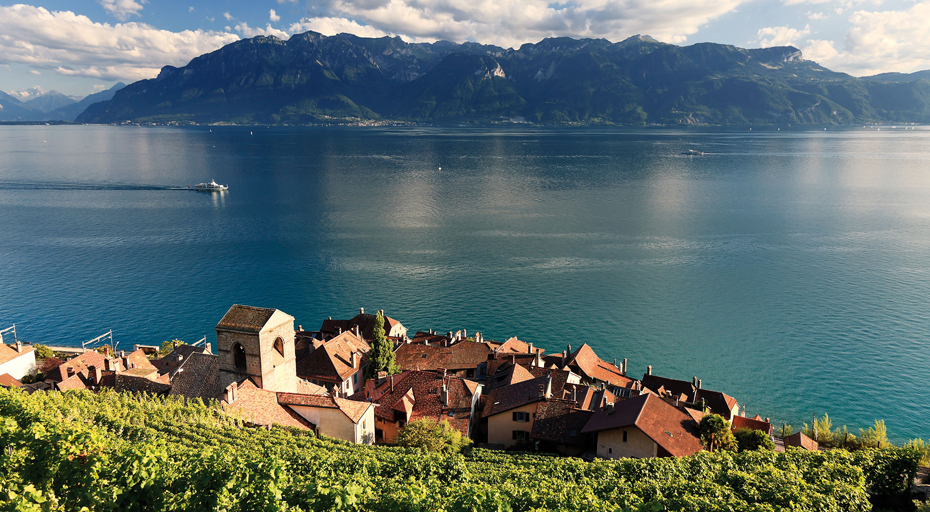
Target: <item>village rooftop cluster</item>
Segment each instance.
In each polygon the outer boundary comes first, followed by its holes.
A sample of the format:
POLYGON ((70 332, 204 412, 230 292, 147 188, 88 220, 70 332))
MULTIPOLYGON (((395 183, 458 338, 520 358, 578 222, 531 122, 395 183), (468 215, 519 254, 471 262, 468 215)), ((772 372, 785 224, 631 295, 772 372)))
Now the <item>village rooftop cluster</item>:
MULTIPOLYGON (((18 380, 36 371, 35 350, 27 344, 0 344, 0 385, 22 387, 31 392, 113 388, 122 392, 160 394, 219 401, 223 408, 258 426, 279 425, 310 430, 329 437, 362 444, 392 444, 408 422, 425 419, 447 423, 479 446, 499 449, 516 448, 592 458, 689 456, 703 449, 697 426, 706 413, 718 414, 729 421, 733 429, 747 428, 774 435, 768 418, 743 416, 737 400, 724 392, 705 389, 700 379, 680 380, 654 375, 650 366, 640 380, 627 375, 627 360, 609 362, 601 358, 586 344, 552 354, 514 337, 502 342, 484 339, 481 333, 418 331, 411 338, 402 323, 384 315, 384 336, 392 344, 398 373, 365 379, 377 317, 362 310, 350 320, 325 319, 317 330, 295 329, 295 318, 279 310, 233 305, 216 326, 216 354, 210 346, 177 345, 168 356, 150 361, 145 347, 111 356, 88 350, 44 372, 44 381, 24 385, 18 380)), ((816 443, 798 432, 775 443, 778 450, 787 445, 816 450, 816 443)))

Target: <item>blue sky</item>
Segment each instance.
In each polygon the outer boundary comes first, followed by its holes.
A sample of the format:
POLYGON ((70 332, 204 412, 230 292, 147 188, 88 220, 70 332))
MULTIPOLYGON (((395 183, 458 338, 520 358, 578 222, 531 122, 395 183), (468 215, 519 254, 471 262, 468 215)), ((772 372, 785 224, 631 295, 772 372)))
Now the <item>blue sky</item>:
POLYGON ((0 91, 14 92, 37 86, 79 96, 109 87, 118 81, 130 82, 155 76, 162 65, 184 65, 193 58, 241 38, 264 34, 285 38, 311 29, 329 35, 344 31, 366 36, 398 35, 409 41, 466 40, 512 47, 551 36, 600 37, 616 42, 634 34, 648 34, 663 42, 685 45, 701 42, 725 43, 748 48, 789 45, 801 48, 805 57, 833 69, 859 76, 889 71, 912 72, 930 67, 930 0, 367 0, 220 0, 216 1, 140 0, 44 0, 24 5, 0 2, 0 91))

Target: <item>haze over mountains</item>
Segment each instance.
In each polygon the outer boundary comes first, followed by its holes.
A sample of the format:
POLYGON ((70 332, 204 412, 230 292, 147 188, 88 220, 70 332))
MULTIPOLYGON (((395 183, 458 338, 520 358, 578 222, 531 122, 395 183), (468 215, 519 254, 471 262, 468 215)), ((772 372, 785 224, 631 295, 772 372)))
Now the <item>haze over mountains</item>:
POLYGON ((0 121, 72 121, 90 105, 97 102, 110 100, 118 89, 125 87, 125 83, 120 82, 109 89, 83 97, 70 97, 53 90, 47 92, 38 87, 31 88, 26 90, 8 93, 0 92, 0 121))
MULTIPOLYGON (((638 35, 615 44, 603 39, 550 38, 515 50, 473 43, 408 43, 398 38, 363 38, 345 33, 329 37, 309 31, 286 40, 265 36, 241 40, 196 58, 184 67, 165 66, 156 79, 138 81, 114 93, 111 100, 90 105, 75 120, 89 123, 154 122, 297 124, 388 120, 395 121, 466 123, 518 121, 546 124, 586 123, 649 124, 838 124, 879 122, 930 123, 930 71, 859 78, 829 70, 804 58, 796 47, 745 49, 707 42, 681 47, 638 35)), ((6 117, 18 114, 1 99, 6 117)))

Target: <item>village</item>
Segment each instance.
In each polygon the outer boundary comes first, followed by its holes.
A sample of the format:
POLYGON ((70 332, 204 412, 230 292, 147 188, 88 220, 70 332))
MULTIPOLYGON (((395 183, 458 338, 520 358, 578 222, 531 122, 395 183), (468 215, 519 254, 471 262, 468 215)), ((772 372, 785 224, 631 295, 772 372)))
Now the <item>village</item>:
POLYGON ((604 361, 587 343, 552 354, 514 337, 501 342, 485 339, 480 333, 419 331, 411 336, 401 322, 382 314, 360 312, 349 320, 325 319, 316 331, 295 324, 295 318, 277 309, 233 305, 216 326, 216 352, 211 343, 174 345, 169 354, 155 358, 157 347, 137 345, 133 352, 103 353, 89 349, 51 367, 44 363, 42 378, 32 383, 38 370, 35 347, 16 340, 11 344, 0 343, 0 385, 33 392, 114 389, 119 392, 156 394, 219 402, 223 408, 255 426, 282 425, 358 444, 394 444, 407 424, 419 420, 443 421, 482 448, 558 453, 588 460, 688 456, 704 449, 697 427, 706 414, 717 414, 728 421, 733 431, 747 429, 764 432, 781 452, 788 446, 817 451, 817 443, 800 432, 778 439, 768 418, 746 417, 737 400, 726 393, 704 388, 701 379, 681 380, 655 375, 651 365, 640 379, 627 375, 627 359, 604 361), (373 343, 380 334, 394 351, 392 371, 372 372, 373 343))

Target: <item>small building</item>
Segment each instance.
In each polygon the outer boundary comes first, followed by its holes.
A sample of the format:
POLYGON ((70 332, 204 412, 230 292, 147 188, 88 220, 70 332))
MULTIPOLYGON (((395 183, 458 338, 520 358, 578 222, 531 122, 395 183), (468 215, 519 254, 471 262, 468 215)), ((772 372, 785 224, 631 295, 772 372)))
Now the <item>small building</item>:
POLYGON ((278 403, 292 410, 306 421, 313 425, 316 432, 329 437, 360 444, 373 444, 375 439, 375 429, 374 407, 371 403, 355 401, 337 397, 278 392, 277 397, 278 403))
POLYGON ((816 451, 820 448, 818 442, 800 432, 784 437, 784 443, 786 447, 796 447, 805 450, 812 451, 816 451))
POLYGON ((588 446, 592 444, 592 434, 583 433, 583 429, 594 412, 590 410, 583 409, 579 403, 573 400, 551 399, 539 403, 530 436, 532 441, 536 442, 536 448, 541 451, 553 451, 570 456, 578 456, 587 451, 588 446))
POLYGON ((650 366, 641 382, 643 387, 663 398, 695 405, 704 404, 709 412, 720 415, 729 421, 738 414, 739 406, 736 399, 722 392, 708 390, 702 388, 701 380, 694 377, 691 382, 652 375, 652 367, 650 366))
POLYGON ((424 371, 440 371, 445 370, 447 374, 466 379, 484 379, 487 367, 488 357, 491 353, 491 349, 487 344, 470 341, 464 341, 450 342, 443 337, 441 343, 400 343, 395 351, 395 360, 397 365, 401 370, 424 371))
POLYGON ((654 394, 648 393, 636 397, 609 404, 595 412, 584 427, 581 432, 596 434, 596 452, 598 457, 607 459, 630 458, 642 458, 692 455, 702 449, 697 426, 689 415, 668 403, 654 394))
POLYGON ((18 380, 13 377, 7 373, 3 373, 5 374, 0 375, 0 387, 9 388, 22 388, 23 384, 18 380))
POLYGON ((550 376, 544 376, 506 386, 496 388, 491 390, 487 397, 482 415, 487 421, 487 440, 489 444, 507 447, 515 446, 522 441, 529 441, 536 415, 538 404, 552 397, 552 380, 550 376))
POLYGON ((36 371, 36 362, 34 348, 29 345, 23 345, 21 341, 17 341, 13 344, 9 345, 0 343, 0 374, 10 374, 13 378, 18 380, 36 371))
POLYGON ((759 416, 758 415, 752 418, 737 415, 732 417, 731 422, 731 428, 734 432, 739 429, 744 428, 761 431, 770 436, 772 435, 773 428, 772 424, 759 416))
POLYGON ((394 443, 400 430, 409 422, 424 419, 440 422, 444 421, 468 438, 472 436, 476 423, 476 413, 481 394, 482 386, 476 382, 444 374, 440 371, 408 371, 397 375, 389 376, 377 382, 369 380, 364 391, 352 396, 357 400, 369 400, 378 405, 375 414, 375 438, 377 443, 394 443))
POLYGON ((364 388, 364 373, 367 366, 369 346, 365 341, 348 330, 324 343, 297 364, 296 369, 296 375, 302 379, 331 390, 335 394, 346 396, 356 393, 364 388))

